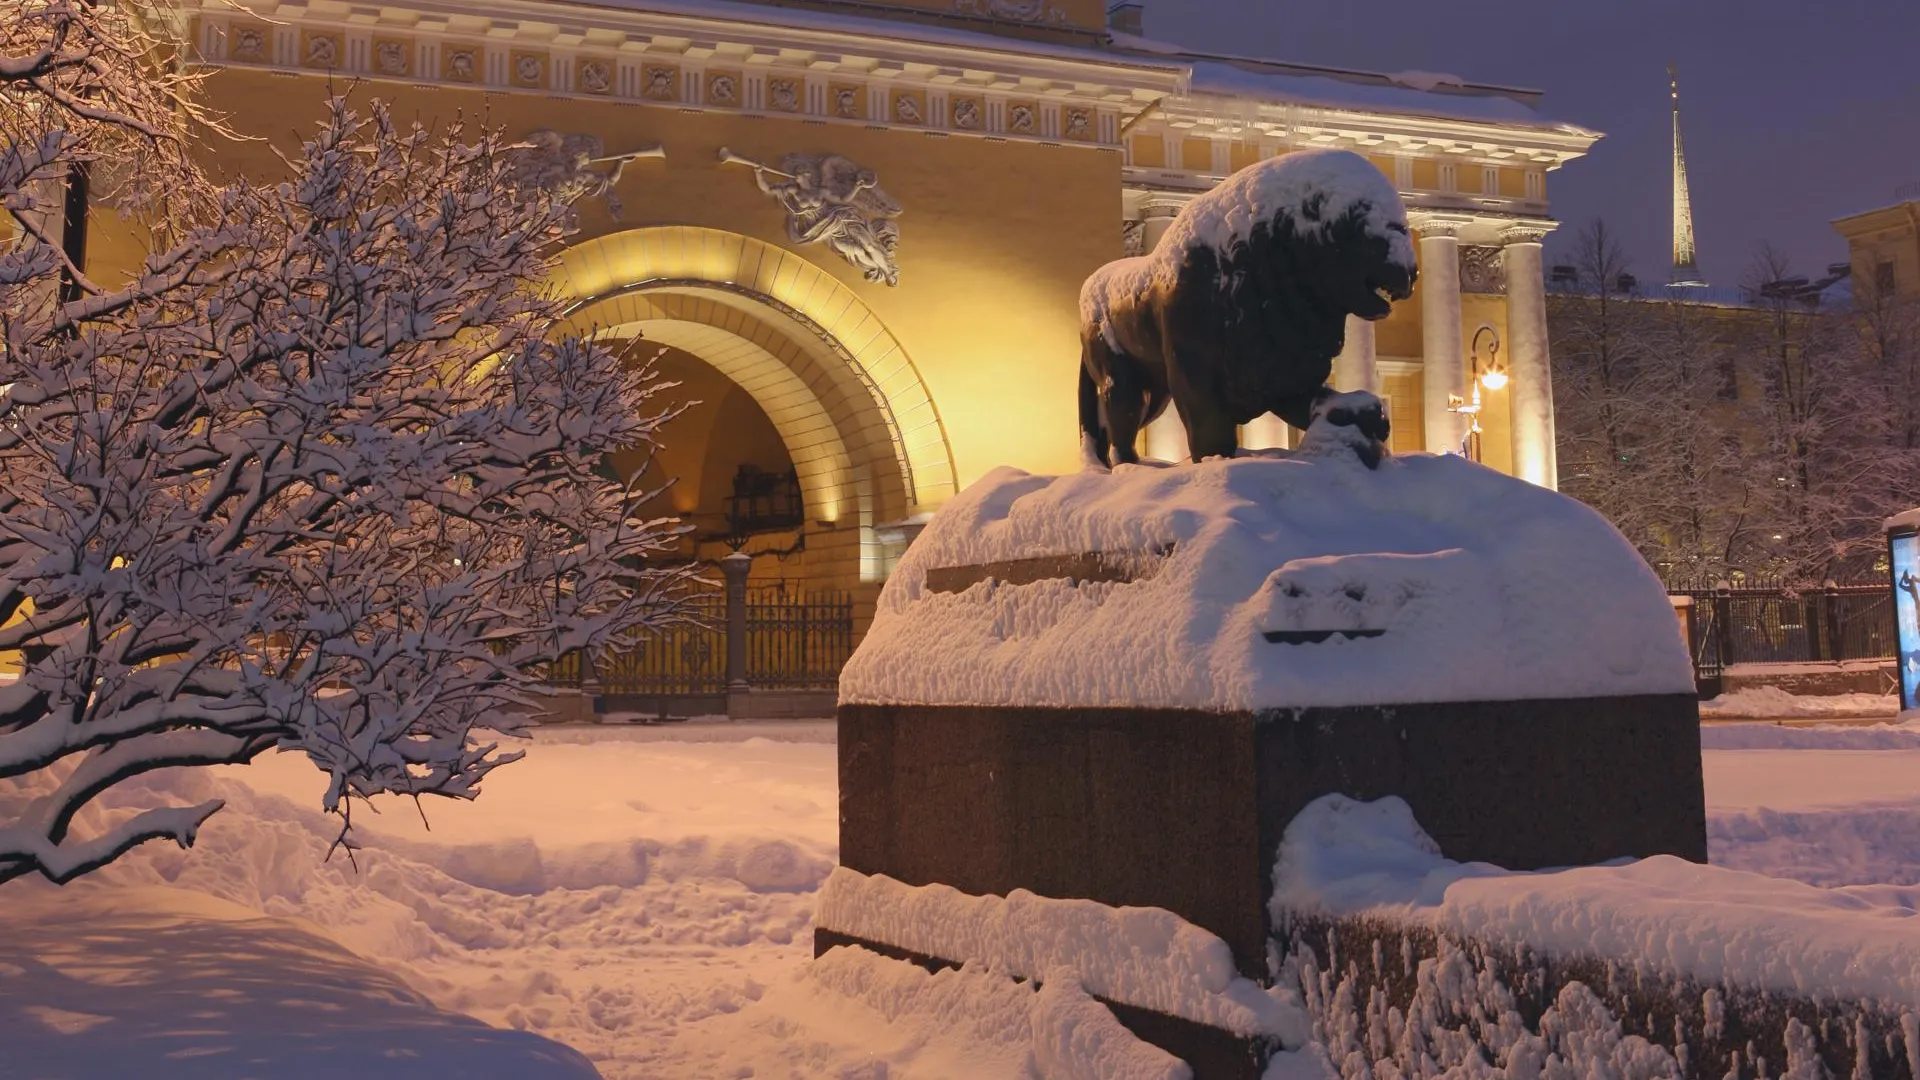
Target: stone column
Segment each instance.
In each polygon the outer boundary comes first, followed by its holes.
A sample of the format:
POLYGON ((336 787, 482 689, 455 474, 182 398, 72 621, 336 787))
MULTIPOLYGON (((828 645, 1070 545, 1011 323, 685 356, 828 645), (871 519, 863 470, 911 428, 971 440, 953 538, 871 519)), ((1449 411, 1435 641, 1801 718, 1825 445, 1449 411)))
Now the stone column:
POLYGON ((1557 462, 1542 258, 1543 228, 1515 227, 1501 232, 1503 268, 1507 292, 1512 448, 1515 475, 1538 485, 1557 489, 1557 462))
POLYGON ((1350 314, 1346 320, 1343 350, 1334 358, 1331 385, 1338 391, 1363 390, 1377 394, 1380 390, 1375 364, 1376 352, 1374 323, 1350 314))
MULTIPOLYGON (((1145 428, 1145 456, 1175 463, 1187 460, 1189 453, 1185 430, 1174 406, 1170 405, 1160 418, 1145 428)), ((1180 210, 1189 199, 1184 196, 1154 194, 1143 199, 1141 210, 1144 228, 1143 251, 1150 254, 1167 231, 1180 210)))
POLYGON ((1184 426, 1179 417, 1176 406, 1169 405, 1159 419, 1146 426, 1144 455, 1149 458, 1175 463, 1186 462, 1190 453, 1184 426))
POLYGON ((1415 223, 1419 233, 1419 285, 1422 296, 1423 406, 1425 449, 1437 453, 1461 453, 1464 431, 1461 415, 1448 409, 1449 394, 1465 398, 1469 389, 1462 339, 1458 239, 1459 222, 1429 219, 1415 223))
POLYGON ((1141 213, 1144 227, 1143 250, 1148 253, 1152 252, 1180 210, 1189 199, 1185 196, 1154 194, 1145 197, 1141 204, 1141 213))
POLYGON ((1290 440, 1290 432, 1287 423, 1271 413, 1266 413, 1249 421, 1242 430, 1242 445, 1248 449, 1288 449, 1290 440))

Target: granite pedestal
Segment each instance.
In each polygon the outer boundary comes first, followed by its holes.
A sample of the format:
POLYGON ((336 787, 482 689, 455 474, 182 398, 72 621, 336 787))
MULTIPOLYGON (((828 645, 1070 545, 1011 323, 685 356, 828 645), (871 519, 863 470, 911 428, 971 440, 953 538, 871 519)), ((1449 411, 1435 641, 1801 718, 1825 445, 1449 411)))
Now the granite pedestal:
MULTIPOLYGON (((966 893, 1003 895, 1020 888, 1047 896, 1168 909, 1225 940, 1244 976, 1268 983, 1274 862, 1286 825, 1308 802, 1332 792, 1364 800, 1399 795, 1449 858, 1530 869, 1666 854, 1703 862, 1707 856, 1697 703, 1690 694, 1209 713, 1164 709, 1073 709, 843 704, 838 712, 842 864, 916 885, 943 883, 966 893)), ((1238 1052, 1246 1067, 1196 1071, 1196 1080, 1258 1075, 1259 1047, 1238 1052)), ((1129 1024, 1153 1042, 1151 1025, 1129 1024)), ((848 939, 827 935, 817 948, 848 939)))

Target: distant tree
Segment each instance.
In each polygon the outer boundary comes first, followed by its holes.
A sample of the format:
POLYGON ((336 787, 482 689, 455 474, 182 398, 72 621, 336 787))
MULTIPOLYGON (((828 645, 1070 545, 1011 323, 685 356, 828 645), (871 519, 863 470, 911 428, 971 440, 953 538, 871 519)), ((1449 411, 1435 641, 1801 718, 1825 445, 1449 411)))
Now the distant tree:
POLYGON ((1631 280, 1627 257, 1603 221, 1586 226, 1575 240, 1575 288, 1549 296, 1561 489, 1602 511, 1654 564, 1671 573, 1718 572, 1734 554, 1749 523, 1747 482, 1720 416, 1728 409, 1727 360, 1719 326, 1698 307, 1652 301, 1622 284, 1631 280))
POLYGON ((1775 251, 1762 247, 1743 283, 1747 303, 1733 307, 1644 296, 1620 286, 1630 267, 1603 223, 1595 222, 1576 238, 1576 286, 1549 297, 1562 488, 1606 514, 1657 568, 1674 577, 1711 580, 1744 573, 1806 586, 1862 572, 1881 548, 1880 522, 1887 514, 1920 501, 1920 316, 1911 305, 1858 290, 1850 310, 1827 306, 1775 251))
POLYGON ((192 82, 158 62, 166 53, 121 6, 26 0, 0 21, 0 202, 12 224, 0 241, 0 654, 18 657, 21 673, 0 691, 0 881, 33 872, 63 883, 158 837, 187 846, 220 802, 108 812, 95 800, 121 782, 161 768, 247 762, 269 748, 300 749, 330 778, 323 805, 347 818, 353 799, 384 793, 472 797, 489 770, 514 758, 481 739, 484 728, 510 728, 542 665, 672 615, 679 574, 646 568, 675 528, 629 516, 641 495, 597 470, 605 452, 646 445, 668 410, 650 404, 651 377, 589 340, 557 336, 561 307, 542 287, 565 226, 565 206, 515 183, 509 147, 491 130, 401 128, 377 104, 362 116, 338 99, 279 184, 212 186, 186 155, 192 82), (135 159, 157 187, 122 189, 119 206, 149 216, 157 248, 126 284, 95 283, 69 252, 61 207, 77 176, 135 159))
POLYGON ((1765 492, 1766 540, 1760 568, 1790 583, 1813 584, 1860 569, 1859 562, 1881 546, 1880 523, 1890 509, 1899 461, 1886 408, 1889 388, 1881 384, 1882 364, 1860 332, 1864 324, 1842 312, 1823 311, 1781 254, 1762 244, 1742 285, 1764 317, 1751 325, 1742 342, 1740 362, 1751 381, 1750 404, 1743 412, 1748 458, 1761 472, 1755 488, 1765 492))

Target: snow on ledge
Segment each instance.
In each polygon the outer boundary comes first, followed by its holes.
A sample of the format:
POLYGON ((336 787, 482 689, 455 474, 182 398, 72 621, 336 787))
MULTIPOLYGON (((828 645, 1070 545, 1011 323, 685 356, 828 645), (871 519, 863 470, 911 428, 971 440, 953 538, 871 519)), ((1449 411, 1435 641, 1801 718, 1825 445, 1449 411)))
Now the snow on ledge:
POLYGON ((1251 456, 1173 467, 1142 465, 1049 478, 1002 467, 969 487, 939 512, 905 555, 880 596, 875 623, 840 678, 842 703, 1068 707, 1138 706, 1230 711, 1291 707, 1565 698, 1694 692, 1687 650, 1663 586, 1624 538, 1594 511, 1570 498, 1449 455, 1397 454, 1370 472, 1347 454, 1251 456), (985 580, 956 592, 929 588, 929 570, 1084 554, 1152 563, 1158 571, 1126 581, 1077 582, 1060 576, 1017 585, 985 580))
POLYGON ((1556 956, 1590 956, 1716 985, 1782 992, 1823 1000, 1852 999, 1911 1010, 1920 996, 1920 889, 1879 886, 1829 889, 1662 856, 1606 866, 1524 873, 1446 860, 1399 797, 1366 804, 1332 794, 1313 802, 1290 823, 1279 851, 1271 913, 1277 925, 1285 914, 1380 918, 1393 923, 1421 925, 1488 944, 1526 947, 1556 956))
POLYGON ((1006 897, 969 895, 944 885, 910 886, 884 875, 867 875, 839 866, 818 893, 815 926, 919 954, 960 962, 977 962, 1014 977, 1046 980, 1068 970, 1088 994, 1250 1036, 1277 1036, 1291 1049, 1305 1041, 1307 1018, 1296 1002, 1268 991, 1238 974, 1229 948, 1221 938, 1161 908, 1111 907, 1086 899, 1052 899, 1018 889, 1006 897))

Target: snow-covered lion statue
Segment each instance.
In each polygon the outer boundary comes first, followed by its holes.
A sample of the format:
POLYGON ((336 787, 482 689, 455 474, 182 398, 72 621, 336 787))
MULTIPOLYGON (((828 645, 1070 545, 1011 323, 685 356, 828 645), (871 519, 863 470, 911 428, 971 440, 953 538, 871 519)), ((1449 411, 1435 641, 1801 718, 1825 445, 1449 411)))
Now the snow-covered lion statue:
POLYGON ((1078 400, 1086 455, 1104 465, 1136 461, 1135 435, 1173 402, 1184 423, 1193 460, 1232 455, 1238 447, 1237 427, 1269 411, 1303 431, 1322 410, 1331 422, 1353 424, 1368 438, 1360 457, 1376 465, 1389 430, 1384 410, 1372 395, 1337 395, 1325 385, 1344 338, 1346 315, 1378 321, 1410 293, 1417 271, 1404 206, 1391 182, 1364 157, 1347 151, 1313 150, 1292 153, 1247 167, 1184 207, 1152 253, 1109 263, 1089 277, 1080 294, 1083 357, 1078 400))

